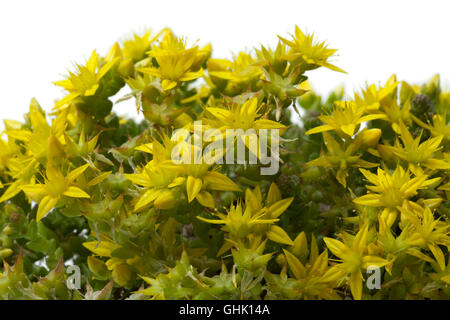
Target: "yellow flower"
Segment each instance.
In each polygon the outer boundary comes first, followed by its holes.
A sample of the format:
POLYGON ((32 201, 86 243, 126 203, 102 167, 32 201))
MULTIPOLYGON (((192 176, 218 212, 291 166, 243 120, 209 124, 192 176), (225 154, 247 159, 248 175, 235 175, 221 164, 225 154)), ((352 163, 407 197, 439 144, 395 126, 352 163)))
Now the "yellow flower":
POLYGON ((280 75, 285 75, 289 67, 287 63, 288 57, 287 46, 279 41, 277 46, 274 51, 270 48, 266 48, 261 45, 261 50, 256 50, 256 54, 259 60, 258 64, 266 68, 275 72, 280 75))
POLYGON ((404 146, 383 146, 394 154, 399 158, 408 162, 410 166, 411 170, 413 170, 417 167, 424 166, 430 169, 444 169, 442 170, 450 169, 450 163, 442 159, 437 159, 432 156, 441 148, 439 146, 443 139, 442 135, 432 138, 420 143, 421 138, 421 134, 416 138, 414 139, 405 124, 403 122, 399 123, 400 137, 404 146))
POLYGON ((10 165, 14 160, 20 153, 20 151, 19 147, 16 143, 16 140, 11 138, 6 141, 4 141, 0 136, 0 173, 2 173, 7 170, 10 165))
MULTIPOLYGON (((297 299, 313 299, 317 297, 330 300, 340 300, 339 296, 333 289, 335 284, 334 281, 323 281, 323 277, 329 269, 328 264, 328 251, 324 250, 320 255, 316 241, 315 236, 312 234, 310 249, 308 251, 307 241, 305 232, 301 232, 294 241, 294 243, 289 250, 283 249, 285 258, 295 278, 295 283, 294 287, 298 293, 297 299)), ((280 274, 283 275, 283 270, 280 274)))
POLYGON ((258 78, 262 73, 261 69, 255 64, 256 60, 250 55, 243 52, 241 52, 235 57, 234 61, 231 61, 223 59, 210 59, 207 64, 208 68, 209 75, 220 79, 229 80, 232 82, 237 83, 249 82, 253 80, 258 78))
POLYGON ((173 194, 169 189, 185 185, 189 203, 196 199, 202 206, 215 208, 213 195, 209 191, 213 190, 222 191, 240 191, 240 189, 230 178, 219 172, 220 166, 215 165, 216 161, 206 163, 205 159, 213 159, 223 155, 209 153, 204 156, 202 148, 174 139, 169 139, 166 135, 162 135, 163 144, 155 140, 151 143, 140 146, 136 149, 153 154, 154 158, 139 172, 135 174, 125 174, 125 177, 135 183, 148 189, 135 205, 135 210, 138 210, 152 203, 157 207, 164 209, 170 209, 175 203, 175 199, 173 194), (174 162, 171 156, 176 150, 179 154, 181 158, 180 163, 174 162), (182 146, 178 151, 173 148, 180 143, 182 146), (157 205, 162 203, 162 207, 157 205))
POLYGON ((434 270, 435 268, 436 273, 429 274, 430 278, 431 278, 435 281, 441 281, 445 283, 446 285, 450 285, 450 255, 448 255, 446 268, 442 269, 440 268, 442 267, 436 268, 433 266, 434 270))
POLYGON ((366 223, 358 232, 351 242, 346 238, 344 238, 344 242, 331 238, 325 237, 324 240, 328 248, 335 256, 339 258, 341 263, 337 264, 330 268, 328 272, 324 275, 323 279, 329 281, 333 279, 338 280, 347 275, 351 276, 348 281, 352 294, 355 300, 360 300, 362 296, 362 285, 363 279, 362 270, 365 271, 371 266, 376 266, 380 268, 389 263, 387 260, 377 256, 368 254, 367 237, 368 239, 368 227, 366 223))
POLYGON ((89 153, 93 152, 97 144, 97 143, 100 133, 98 134, 90 140, 88 141, 86 140, 86 136, 83 128, 80 133, 78 143, 75 143, 72 138, 68 137, 67 138, 67 143, 69 152, 74 156, 79 156, 84 157, 88 155, 89 153))
POLYGON ((240 129, 244 130, 253 129, 257 130, 262 129, 280 129, 285 128, 285 126, 275 121, 262 118, 263 114, 259 114, 259 111, 263 105, 258 106, 258 99, 254 96, 243 103, 244 104, 233 103, 228 109, 212 107, 207 107, 206 110, 216 118, 221 125, 219 129, 223 131, 227 129, 240 129))
POLYGON ((291 60, 299 59, 306 64, 308 70, 317 68, 322 66, 332 70, 346 73, 343 70, 328 62, 328 59, 334 55, 337 50, 327 48, 326 42, 317 42, 314 38, 314 34, 304 34, 297 25, 295 31, 295 35, 292 35, 292 42, 279 36, 280 40, 291 48, 290 57, 291 60))
POLYGON ((198 216, 198 219, 213 224, 224 224, 225 226, 224 230, 230 233, 232 238, 244 238, 248 235, 252 233, 252 229, 258 224, 270 225, 280 220, 278 219, 270 219, 264 218, 265 214, 264 212, 260 212, 257 214, 253 214, 252 210, 248 207, 243 206, 243 205, 240 201, 235 205, 231 205, 229 209, 226 214, 218 213, 217 216, 221 219, 207 219, 203 217, 198 216))
POLYGON ((39 164, 36 160, 28 158, 22 158, 24 159, 19 159, 9 166, 11 176, 15 181, 11 183, 8 187, 4 192, 0 198, 0 203, 8 200, 12 198, 22 191, 23 187, 30 184, 34 182, 34 176, 39 165, 39 164))
POLYGON ((354 200, 355 203, 363 205, 374 206, 382 206, 390 208, 394 208, 402 205, 403 201, 415 195, 418 189, 422 189, 440 180, 440 178, 436 178, 427 180, 428 176, 427 175, 423 175, 411 178, 409 172, 404 170, 401 166, 398 166, 392 175, 378 167, 377 174, 376 175, 367 170, 361 169, 360 170, 363 174, 374 186, 366 186, 366 188, 373 192, 354 200))
POLYGON ((180 165, 183 170, 182 176, 177 179, 177 184, 185 184, 188 201, 191 202, 195 199, 203 206, 211 208, 215 207, 213 195, 208 191, 242 191, 230 178, 219 172, 220 166, 205 162, 205 158, 209 158, 213 159, 216 155, 218 158, 221 154, 201 156, 200 148, 192 146, 192 159, 191 163, 184 163, 180 165))
POLYGON ((88 194, 76 186, 74 182, 90 165, 86 164, 71 171, 65 177, 59 169, 48 163, 46 170, 46 175, 44 178, 45 182, 42 184, 30 184, 23 187, 24 192, 26 193, 28 197, 39 203, 39 206, 36 218, 37 221, 41 220, 57 203, 62 197, 85 198, 91 198, 88 194))
POLYGON ((373 186, 367 184, 366 188, 372 192, 353 200, 355 204, 376 207, 385 207, 381 216, 388 216, 387 223, 389 228, 394 222, 397 216, 396 208, 400 206, 410 198, 417 194, 417 190, 425 188, 440 180, 440 178, 436 178, 427 180, 428 175, 422 174, 411 179, 410 171, 406 171, 399 165, 392 174, 392 175, 380 168, 377 169, 377 174, 374 174, 369 171, 364 169, 360 169, 361 172, 373 186))
POLYGON ((408 124, 411 123, 411 115, 410 111, 411 107, 410 101, 408 100, 400 107, 396 99, 392 99, 390 102, 382 105, 382 111, 386 117, 380 118, 387 121, 391 123, 392 129, 398 134, 400 134, 400 129, 399 127, 400 123, 404 123, 408 124))
POLYGON ((291 245, 294 243, 282 228, 273 224, 279 220, 278 218, 289 206, 292 202, 294 198, 281 199, 281 194, 276 185, 272 183, 266 202, 266 206, 262 206, 261 194, 258 186, 253 192, 247 189, 246 194, 245 206, 240 202, 231 206, 226 215, 221 213, 216 214, 221 219, 208 219, 198 216, 197 218, 203 221, 214 224, 225 224, 224 230, 230 233, 231 239, 235 240, 239 239, 244 240, 248 235, 265 234, 271 240, 279 243, 291 245))
POLYGON ((438 137, 442 136, 444 140, 450 141, 450 124, 448 123, 446 114, 441 115, 436 113, 433 117, 433 124, 427 124, 423 122, 418 118, 413 115, 411 115, 411 116, 416 123, 422 127, 430 131, 430 132, 433 136, 438 137))
POLYGON ((346 188, 346 178, 348 175, 348 169, 351 167, 358 167, 369 168, 378 166, 378 164, 370 162, 360 159, 360 155, 354 155, 358 150, 358 144, 354 142, 348 145, 345 150, 341 146, 337 141, 333 139, 331 135, 326 132, 323 132, 323 139, 328 150, 328 154, 324 155, 323 154, 318 158, 311 161, 306 164, 308 166, 317 166, 338 168, 336 175, 336 179, 346 188))
POLYGON ((138 71, 155 76, 162 79, 161 86, 164 91, 169 90, 177 86, 180 82, 193 80, 199 78, 203 75, 203 71, 200 67, 203 62, 208 56, 210 52, 209 46, 199 50, 198 46, 186 49, 186 45, 185 40, 181 38, 177 39, 171 31, 166 31, 162 40, 159 46, 153 46, 152 50, 147 52, 150 57, 155 58, 158 64, 158 68, 154 67, 137 68, 138 71))
POLYGON ((258 106, 258 99, 255 97, 249 99, 242 104, 238 103, 233 103, 228 106, 228 109, 216 107, 208 107, 204 109, 214 117, 214 120, 209 119, 205 119, 205 122, 214 128, 218 128, 223 134, 223 139, 227 138, 226 134, 228 129, 234 129, 234 140, 242 141, 249 150, 251 152, 259 158, 260 154, 259 149, 259 129, 287 129, 284 125, 275 121, 264 118, 259 112, 262 106, 263 105, 258 106))
POLYGON ((410 245, 418 246, 422 248, 430 250, 438 263, 439 267, 443 270, 445 269, 445 256, 439 245, 443 245, 450 248, 450 242, 449 231, 450 225, 443 221, 435 220, 430 208, 422 209, 421 216, 418 216, 409 212, 408 208, 403 208, 402 214, 407 215, 409 224, 412 229, 410 237, 405 241, 410 245))
POLYGON ((41 108, 36 100, 33 98, 30 104, 28 116, 31 123, 32 130, 25 129, 13 128, 5 131, 9 138, 24 142, 25 147, 28 155, 33 157, 40 162, 45 163, 45 159, 52 161, 61 160, 54 157, 62 158, 62 154, 56 155, 55 153, 56 149, 62 149, 62 146, 65 142, 65 132, 67 125, 67 117, 69 109, 65 109, 57 114, 56 119, 53 119, 51 125, 48 124, 44 114, 41 110, 41 108))
POLYGON ((70 93, 57 102, 54 109, 58 109, 81 96, 91 96, 95 94, 100 85, 100 81, 111 68, 121 59, 117 57, 103 64, 99 63, 99 58, 97 52, 94 50, 85 66, 80 65, 76 65, 77 69, 76 73, 69 72, 69 76, 64 80, 54 82, 54 84, 62 87, 70 93))
POLYGON ((403 228, 401 233, 397 236, 393 231, 387 224, 389 217, 379 215, 378 218, 379 226, 379 230, 377 236, 377 242, 379 246, 386 255, 387 259, 391 261, 386 266, 386 271, 391 274, 393 265, 393 263, 402 252, 406 253, 416 257, 425 256, 427 259, 428 257, 416 249, 411 247, 407 240, 410 235, 410 228, 403 228))
POLYGON ((172 139, 167 135, 163 133, 159 134, 160 133, 156 134, 161 138, 161 142, 155 139, 152 142, 141 145, 134 149, 145 152, 153 155, 153 162, 162 162, 167 160, 171 160, 172 151, 175 146, 182 141, 175 141, 175 139, 172 139))
POLYGON ((181 172, 182 168, 174 164, 170 160, 160 161, 152 160, 135 174, 123 174, 126 178, 136 184, 145 187, 145 192, 140 197, 133 209, 137 211, 152 204, 157 208, 162 209, 171 209, 175 204, 175 198, 170 189, 178 185, 174 181, 181 172))
POLYGON ((363 106, 367 112, 376 112, 379 108, 383 100, 393 94, 399 83, 396 79, 395 75, 392 75, 386 83, 384 87, 376 88, 378 87, 374 84, 367 86, 365 90, 362 90, 361 94, 355 94, 355 103, 360 106, 363 106))
POLYGON ((357 129, 358 129, 360 124, 364 122, 376 119, 381 119, 385 118, 385 115, 379 114, 364 115, 365 111, 364 106, 359 106, 353 101, 337 101, 329 115, 322 115, 318 117, 325 125, 316 127, 307 131, 306 134, 313 134, 326 131, 334 130, 339 133, 343 133, 348 136, 352 137, 357 129))
POLYGON ((157 39, 163 30, 155 36, 151 38, 152 31, 150 29, 141 36, 134 34, 132 39, 129 39, 123 42, 123 46, 122 51, 124 58, 130 58, 134 61, 137 61, 143 59, 146 52, 150 49, 150 45, 157 39))

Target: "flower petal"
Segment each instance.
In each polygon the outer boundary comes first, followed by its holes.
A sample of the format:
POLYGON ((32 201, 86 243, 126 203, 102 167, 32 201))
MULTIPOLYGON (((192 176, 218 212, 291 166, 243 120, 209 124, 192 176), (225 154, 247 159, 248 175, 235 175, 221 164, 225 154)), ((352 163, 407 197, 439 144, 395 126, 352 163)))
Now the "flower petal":
POLYGON ((193 177, 194 176, 189 176, 187 179, 186 185, 188 197, 188 201, 191 202, 192 202, 195 197, 197 196, 201 189, 203 184, 201 179, 193 177))
POLYGON ((41 201, 39 204, 38 213, 37 211, 36 221, 38 222, 50 211, 54 208, 57 203, 59 199, 59 197, 54 198, 54 197, 49 196, 45 196, 41 201))
POLYGON ((90 198, 90 195, 86 193, 86 192, 79 188, 74 186, 70 186, 63 194, 65 196, 76 198, 90 198))

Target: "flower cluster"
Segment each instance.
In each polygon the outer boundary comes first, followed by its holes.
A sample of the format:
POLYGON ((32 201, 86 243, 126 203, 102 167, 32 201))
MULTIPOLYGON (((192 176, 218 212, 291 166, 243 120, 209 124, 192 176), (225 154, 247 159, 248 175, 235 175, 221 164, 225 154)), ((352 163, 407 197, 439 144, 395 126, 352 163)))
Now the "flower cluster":
POLYGON ((250 52, 239 52, 232 60, 213 58, 211 45, 198 46, 166 29, 154 34, 150 31, 113 45, 104 57, 94 51, 86 63, 77 65, 65 79, 54 82, 66 92, 47 113, 33 98, 23 122, 6 120, 0 141, 0 258, 5 262, 0 269, 0 299, 346 299, 450 299, 450 124, 450 93, 442 92, 438 75, 422 86, 399 82, 394 75, 383 85, 371 85, 345 100, 342 88, 335 90, 324 103, 307 82, 309 72, 321 67, 340 72, 345 72, 331 63, 336 50, 296 27, 291 37, 280 37, 276 48, 262 46, 250 52), (113 110, 115 102, 133 99, 142 121, 118 116, 113 110), (78 286, 71 286, 65 265, 79 268, 78 286), (367 285, 374 269, 380 286, 367 285), (277 171, 267 174, 267 167, 275 162, 277 171))

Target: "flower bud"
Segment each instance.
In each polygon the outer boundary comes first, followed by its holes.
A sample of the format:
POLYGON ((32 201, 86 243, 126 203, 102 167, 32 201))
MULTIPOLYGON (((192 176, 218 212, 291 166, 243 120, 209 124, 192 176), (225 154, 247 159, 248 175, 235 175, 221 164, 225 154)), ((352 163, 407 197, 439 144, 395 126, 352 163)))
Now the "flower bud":
POLYGON ((284 266, 286 262, 286 259, 284 255, 283 254, 279 254, 276 258, 276 262, 281 266, 284 266))
POLYGON ((301 177, 307 179, 316 180, 314 179, 319 179, 322 175, 322 173, 319 167, 315 166, 309 166, 302 174, 301 172, 301 177))
POLYGON ((368 148, 376 146, 378 143, 382 133, 380 129, 374 128, 376 129, 373 129, 363 130, 359 135, 360 140, 362 145, 364 148, 368 148))
POLYGON ((4 227, 3 230, 3 234, 8 235, 10 235, 12 233, 12 229, 11 226, 8 225, 4 227))
POLYGON ((3 259, 8 257, 12 255, 13 254, 13 250, 9 248, 4 249, 0 250, 0 259, 3 259))

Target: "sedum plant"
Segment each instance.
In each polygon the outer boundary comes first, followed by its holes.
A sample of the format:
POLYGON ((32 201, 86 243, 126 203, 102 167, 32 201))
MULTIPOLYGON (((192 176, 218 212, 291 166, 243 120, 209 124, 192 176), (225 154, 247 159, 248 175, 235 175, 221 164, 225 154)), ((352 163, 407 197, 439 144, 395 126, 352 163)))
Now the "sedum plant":
POLYGON ((0 269, 0 299, 397 299, 450 299, 450 219, 450 92, 442 92, 438 75, 423 85, 409 84, 393 76, 383 85, 368 85, 351 99, 344 96, 343 88, 336 89, 324 100, 313 92, 307 81, 309 73, 321 67, 344 73, 332 61, 336 51, 296 27, 293 35, 280 38, 275 48, 261 46, 249 52, 241 52, 229 60, 212 57, 212 47, 193 45, 166 29, 156 34, 148 32, 112 46, 104 57, 94 51, 86 63, 78 65, 63 79, 54 83, 66 92, 47 112, 33 99, 23 121, 4 120, 0 152, 0 269), (121 117, 114 112, 114 105, 131 98, 144 120, 121 117))

